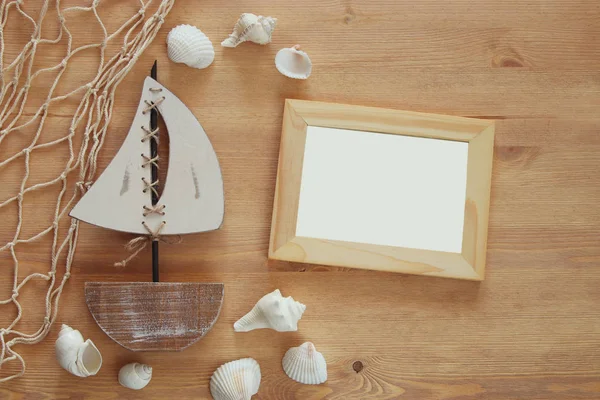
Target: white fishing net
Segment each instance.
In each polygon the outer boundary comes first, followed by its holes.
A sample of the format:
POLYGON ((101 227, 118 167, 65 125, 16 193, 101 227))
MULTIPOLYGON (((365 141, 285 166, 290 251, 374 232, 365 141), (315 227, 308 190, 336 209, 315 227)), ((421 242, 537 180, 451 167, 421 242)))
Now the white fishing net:
POLYGON ((0 369, 11 361, 18 362, 18 368, 10 368, 0 376, 0 383, 24 375, 26 362, 13 348, 18 344, 35 344, 44 339, 57 316, 59 301, 65 284, 69 278, 77 240, 78 222, 69 218, 68 213, 77 200, 89 187, 96 174, 98 154, 103 145, 112 115, 117 87, 155 36, 173 5, 174 0, 122 1, 77 0, 78 5, 65 4, 69 0, 17 1, 3 0, 0 11, 0 172, 0 211, 8 211, 2 218, 2 232, 10 232, 10 237, 0 237, 0 269, 10 275, 10 293, 0 293, 0 316, 10 315, 9 322, 0 324, 0 369), (87 43, 79 43, 72 33, 71 18, 89 18, 90 30, 85 32, 87 43), (85 58, 86 66, 90 65, 90 52, 94 52, 95 69, 73 70, 67 67, 79 57, 85 58), (26 328, 37 326, 26 333, 20 324, 27 313, 44 316, 37 322, 27 324, 26 328), (47 244, 47 249, 35 248, 36 259, 31 259, 32 249, 28 249, 26 262, 22 261, 21 250, 32 244, 47 244), (37 302, 22 302, 21 297, 24 289, 37 292, 37 302), (10 54, 9 48, 22 37, 24 44, 10 54), (46 49, 53 48, 52 54, 61 54, 56 60, 45 55, 46 49), (8 42, 9 26, 18 33, 8 42), (76 87, 70 87, 65 81, 79 81, 76 87), (93 25, 100 34, 93 39, 93 25), (68 121, 64 126, 56 121, 68 121))

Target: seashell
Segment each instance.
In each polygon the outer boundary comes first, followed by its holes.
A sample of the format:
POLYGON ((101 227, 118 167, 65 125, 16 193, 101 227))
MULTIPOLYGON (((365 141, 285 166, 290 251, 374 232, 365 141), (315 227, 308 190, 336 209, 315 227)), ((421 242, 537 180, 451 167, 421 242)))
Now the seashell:
POLYGON ((243 13, 236 23, 233 32, 220 44, 224 47, 234 48, 244 42, 249 41, 263 45, 271 42, 272 33, 275 28, 277 20, 276 18, 259 16, 249 13, 243 13))
POLYGON ((122 367, 119 372, 118 379, 119 383, 123 386, 130 389, 139 390, 147 386, 151 379, 152 375, 152 368, 148 365, 137 363, 130 363, 122 367))
POLYGON ((191 67, 201 69, 208 67, 213 62, 215 55, 214 48, 211 41, 204 33, 194 26, 188 25, 178 25, 170 31, 167 37, 168 55, 169 59, 176 63, 183 63, 191 67))
POLYGON ((245 358, 226 363, 221 366, 213 373, 210 383, 210 390, 212 395, 215 400, 250 400, 252 396, 258 392, 261 379, 260 367, 256 360, 249 358, 245 358))
POLYGON ((255 329, 268 328, 281 332, 294 331, 298 331, 298 322, 301 318, 307 306, 294 300, 291 296, 286 298, 282 297, 281 292, 277 288, 276 290, 262 297, 257 303, 252 310, 240 319, 234 325, 235 332, 247 332, 255 329))
POLYGON ((277 54, 275 58, 275 64, 278 71, 289 78, 298 79, 306 79, 311 75, 312 69, 312 63, 307 53, 300 50, 300 45, 293 46, 295 47, 281 49, 277 54))
POLYGON ((324 356, 316 350, 315 346, 310 342, 306 342, 298 347, 293 347, 289 349, 283 357, 282 364, 285 373, 293 380, 303 384, 321 384, 327 380, 327 366, 324 356))
POLYGON ((55 343, 55 349, 57 361, 59 362, 60 366, 72 374, 81 377, 86 377, 94 375, 100 370, 102 363, 102 358, 98 349, 90 339, 84 341, 83 337, 79 331, 63 324, 58 337, 55 343))

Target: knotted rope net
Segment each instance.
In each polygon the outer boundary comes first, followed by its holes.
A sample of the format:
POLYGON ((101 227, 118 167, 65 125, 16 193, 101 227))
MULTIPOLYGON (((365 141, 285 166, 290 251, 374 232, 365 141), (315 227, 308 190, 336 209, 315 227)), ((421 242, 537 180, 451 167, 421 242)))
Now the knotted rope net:
MULTIPOLYGON (((22 164, 24 172, 15 193, 0 192, 6 197, 0 199, 0 209, 16 205, 16 226, 12 238, 7 242, 0 242, 0 253, 7 252, 9 256, 1 259, 1 269, 6 270, 12 265, 12 292, 8 298, 0 299, 1 314, 11 313, 6 307, 16 307, 16 316, 11 322, 0 328, 0 368, 11 361, 19 361, 19 371, 0 378, 2 382, 24 375, 26 367, 25 359, 12 348, 18 344, 35 344, 45 338, 57 316, 60 297, 64 287, 69 278, 78 236, 78 221, 68 218, 68 213, 75 202, 89 187, 97 172, 97 158, 105 140, 115 101, 116 89, 154 38, 175 0, 160 0, 151 5, 152 0, 132 2, 131 8, 139 10, 110 34, 101 17, 101 8, 106 5, 98 0, 77 0, 85 5, 64 7, 65 0, 44 0, 25 5, 23 0, 9 1, 3 0, 0 11, 0 152, 5 140, 10 141, 12 136, 26 136, 26 144, 0 161, 0 173, 15 164, 22 164), (46 281, 42 285, 29 283, 35 290, 45 286, 43 323, 36 332, 28 333, 15 329, 26 313, 20 301, 21 292, 27 283, 38 280, 46 281), (90 50, 99 52, 97 69, 92 79, 65 94, 57 94, 57 89, 65 79, 67 66, 75 57, 90 50), (69 158, 60 173, 39 183, 32 183, 30 160, 39 153, 60 146, 68 147, 69 158), (52 203, 53 216, 49 225, 32 233, 27 229, 28 217, 40 214, 27 209, 35 206, 35 201, 29 202, 25 199, 42 191, 58 191, 58 197, 52 203), (19 248, 29 243, 48 240, 47 268, 19 277, 19 248), (85 13, 102 30, 97 42, 75 46, 73 36, 68 27, 69 18, 85 13), (19 18, 26 22, 17 29, 33 33, 12 61, 6 61, 5 27, 11 18, 19 18), (49 140, 46 132, 54 130, 48 123, 50 110, 58 114, 62 103, 74 101, 77 105, 74 114, 68 115, 70 126, 61 137, 49 140), (40 47, 54 45, 65 49, 62 60, 49 67, 39 69, 40 47), (32 87, 41 76, 53 75, 41 105, 32 114, 28 99, 39 96, 39 92, 30 93, 32 87), (59 33, 51 38, 44 36, 49 18, 55 18, 59 33), (33 132, 29 137, 25 135, 26 130, 33 132)), ((115 10, 120 10, 125 1, 106 2, 114 16, 115 10)))

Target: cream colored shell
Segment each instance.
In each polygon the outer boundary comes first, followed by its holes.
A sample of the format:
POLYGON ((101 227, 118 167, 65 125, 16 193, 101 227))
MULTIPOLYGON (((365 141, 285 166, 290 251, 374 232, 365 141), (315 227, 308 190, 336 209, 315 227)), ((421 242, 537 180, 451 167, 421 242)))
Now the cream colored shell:
POLYGON ((263 45, 271 42, 272 33, 275 28, 277 20, 276 18, 259 16, 249 13, 243 13, 236 23, 233 32, 220 44, 224 47, 228 47, 233 48, 244 42, 249 41, 263 45))
POLYGON ((279 290, 276 290, 263 296, 257 303, 250 312, 237 321, 234 325, 235 332, 247 332, 255 329, 268 328, 281 332, 294 331, 298 331, 298 322, 306 309, 305 305, 294 300, 291 296, 284 298, 279 290))
POLYGON ((214 47, 208 37, 196 27, 189 25, 179 25, 172 29, 167 36, 168 56, 173 62, 179 63, 183 63, 191 67, 201 69, 205 68, 212 64, 215 57, 214 47))
POLYGON ((253 395, 257 393, 260 385, 261 377, 260 367, 256 360, 249 358, 245 358, 226 363, 221 366, 213 373, 210 383, 210 390, 214 400, 250 400, 253 395))
POLYGON ((123 386, 130 389, 139 390, 147 386, 150 381, 152 377, 152 369, 149 365, 137 363, 130 363, 122 367, 119 372, 118 379, 119 383, 123 386))
POLYGON ((327 380, 327 365, 324 357, 315 347, 311 342, 307 342, 298 347, 293 347, 288 350, 282 360, 282 366, 286 374, 295 381, 305 384, 321 384, 327 380))
POLYGON ((81 377, 86 377, 96 375, 100 369, 102 364, 102 358, 98 349, 90 339, 85 341, 81 333, 77 330, 75 330, 67 325, 63 324, 58 337, 55 343, 55 351, 57 360, 60 366, 72 374, 81 377))
POLYGON ((300 45, 293 46, 295 47, 281 49, 277 54, 275 58, 275 64, 278 71, 287 77, 295 79, 306 79, 311 75, 312 69, 312 63, 307 53, 300 50, 300 45))

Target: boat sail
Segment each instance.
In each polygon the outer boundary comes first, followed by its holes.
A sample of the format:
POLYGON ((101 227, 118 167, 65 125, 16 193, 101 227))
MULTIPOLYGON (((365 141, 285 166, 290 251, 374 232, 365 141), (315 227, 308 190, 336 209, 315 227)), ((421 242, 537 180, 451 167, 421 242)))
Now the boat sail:
POLYGON ((70 213, 72 217, 100 227, 147 236, 152 242, 152 270, 153 282, 86 282, 85 291, 86 303, 96 322, 107 335, 122 346, 133 351, 181 351, 201 338, 212 328, 218 317, 223 303, 224 287, 223 283, 184 283, 158 282, 158 253, 159 235, 198 233, 217 229, 221 226, 224 215, 224 197, 222 176, 215 152, 201 125, 190 110, 168 89, 156 81, 156 61, 151 76, 145 79, 142 94, 132 125, 122 146, 110 164, 70 213), (166 183, 160 199, 157 192, 158 178, 158 112, 162 116, 169 134, 170 152, 166 183))
POLYGON ((129 132, 122 146, 107 168, 72 210, 70 216, 94 225, 123 232, 145 235, 149 233, 142 223, 146 223, 154 233, 160 228, 160 235, 174 235, 196 233, 218 229, 222 223, 224 215, 224 197, 221 170, 214 150, 203 128, 190 110, 170 91, 151 77, 146 77, 144 84, 142 96, 129 132), (148 146, 148 104, 157 103, 156 107, 164 120, 169 134, 169 162, 165 186, 157 208, 164 210, 164 214, 157 212, 148 213, 152 190, 146 188, 146 182, 151 182, 148 146), (162 221, 166 222, 161 228, 162 221))

